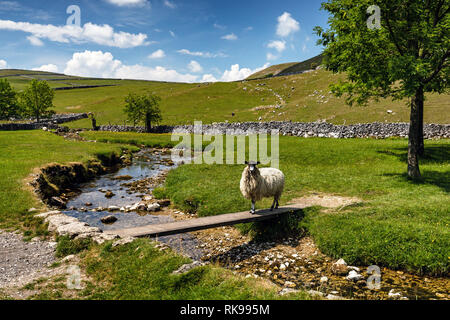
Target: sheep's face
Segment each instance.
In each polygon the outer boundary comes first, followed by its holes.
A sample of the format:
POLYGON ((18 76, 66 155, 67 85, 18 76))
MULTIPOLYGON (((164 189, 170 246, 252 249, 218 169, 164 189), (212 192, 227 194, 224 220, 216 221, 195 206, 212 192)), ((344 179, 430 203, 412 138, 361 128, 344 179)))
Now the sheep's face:
POLYGON ((257 167, 260 163, 261 162, 256 162, 252 161, 248 162, 247 161, 245 162, 248 166, 248 172, 252 175, 254 176, 258 174, 259 171, 257 167))

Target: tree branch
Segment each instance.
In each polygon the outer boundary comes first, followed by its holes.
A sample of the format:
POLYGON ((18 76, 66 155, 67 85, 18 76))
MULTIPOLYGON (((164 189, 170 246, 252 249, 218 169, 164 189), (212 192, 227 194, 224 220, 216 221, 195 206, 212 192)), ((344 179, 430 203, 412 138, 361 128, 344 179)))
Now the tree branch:
POLYGON ((450 50, 448 50, 444 55, 441 60, 437 68, 429 77, 425 79, 423 83, 424 85, 428 83, 434 79, 434 78, 442 69, 443 68, 447 58, 450 57, 450 50))
POLYGON ((395 36, 391 26, 388 14, 386 14, 386 21, 388 28, 389 32, 396 47, 401 56, 403 56, 404 55, 403 51, 400 46, 395 36))

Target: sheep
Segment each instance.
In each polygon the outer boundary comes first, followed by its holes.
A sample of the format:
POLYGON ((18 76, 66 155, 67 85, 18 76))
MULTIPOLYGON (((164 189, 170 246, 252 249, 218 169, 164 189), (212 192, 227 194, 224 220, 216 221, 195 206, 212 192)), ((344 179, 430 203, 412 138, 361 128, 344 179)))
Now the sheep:
POLYGON ((285 178, 283 173, 279 170, 275 168, 264 168, 258 169, 257 166, 261 162, 247 162, 246 160, 247 167, 244 169, 240 183, 240 191, 245 198, 251 200, 252 204, 250 212, 251 214, 255 214, 255 202, 260 200, 265 197, 274 197, 274 201, 270 210, 278 209, 279 205, 279 200, 284 188, 285 178))

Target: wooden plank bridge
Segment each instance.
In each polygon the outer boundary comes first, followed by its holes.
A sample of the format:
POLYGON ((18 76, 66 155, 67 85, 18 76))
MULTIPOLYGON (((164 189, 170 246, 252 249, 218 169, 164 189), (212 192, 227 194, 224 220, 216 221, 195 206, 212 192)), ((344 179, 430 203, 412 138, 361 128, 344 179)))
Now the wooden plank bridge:
POLYGON ((152 238, 189 232, 219 227, 266 220, 275 218, 284 214, 294 213, 306 208, 307 206, 299 204, 295 204, 278 208, 272 211, 268 209, 258 211, 254 214, 250 214, 249 211, 211 216, 193 219, 161 224, 148 225, 139 227, 116 230, 110 230, 103 232, 107 234, 119 235, 121 238, 128 237, 148 237, 152 238))

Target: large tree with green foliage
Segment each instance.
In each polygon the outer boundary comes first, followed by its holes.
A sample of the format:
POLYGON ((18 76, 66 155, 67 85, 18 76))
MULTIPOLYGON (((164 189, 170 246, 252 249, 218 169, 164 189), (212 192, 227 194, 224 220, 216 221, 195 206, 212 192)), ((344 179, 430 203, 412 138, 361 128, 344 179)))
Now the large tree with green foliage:
POLYGON ((151 131, 152 124, 158 123, 162 120, 161 111, 159 107, 159 103, 161 102, 161 98, 155 95, 150 94, 146 95, 139 95, 131 93, 125 99, 126 104, 124 110, 127 115, 129 120, 133 122, 134 126, 138 123, 143 122, 145 125, 146 133, 151 131))
POLYGON ((11 86, 8 80, 4 79, 0 79, 0 119, 8 119, 20 115, 20 111, 17 102, 17 95, 11 86))
POLYGON ((53 106, 54 92, 46 81, 40 81, 33 79, 28 87, 20 95, 20 103, 25 111, 26 114, 35 117, 37 122, 40 122, 41 117, 45 117, 54 114, 54 110, 49 110, 55 106, 53 106))
POLYGON ((330 0, 321 4, 322 8, 330 13, 328 30, 315 27, 316 32, 321 38, 318 43, 325 46, 325 58, 324 63, 328 70, 335 72, 345 72, 348 77, 347 81, 332 85, 332 91, 338 96, 346 95, 348 104, 364 104, 370 99, 388 98, 399 99, 409 98, 408 103, 411 109, 408 151, 408 176, 415 179, 420 177, 419 162, 419 155, 423 153, 423 118, 425 93, 430 92, 443 93, 449 89, 450 77, 450 65, 449 61, 450 51, 450 2, 446 0, 330 0))

